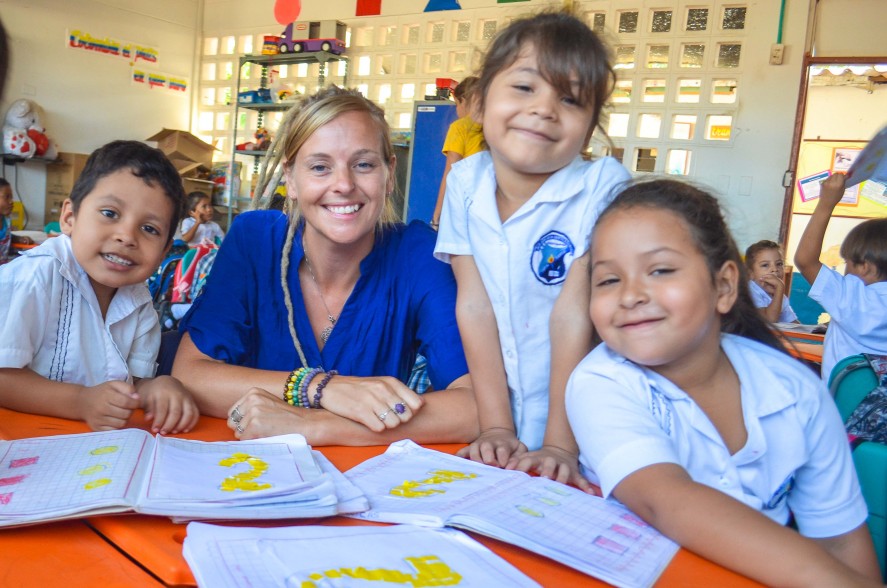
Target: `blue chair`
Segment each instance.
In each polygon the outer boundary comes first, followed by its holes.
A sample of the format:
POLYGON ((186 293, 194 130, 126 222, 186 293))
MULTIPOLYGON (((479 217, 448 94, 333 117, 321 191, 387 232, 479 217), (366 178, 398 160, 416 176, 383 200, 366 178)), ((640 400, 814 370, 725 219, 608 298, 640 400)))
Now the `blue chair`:
MULTIPOLYGON (((861 442, 853 451, 853 458, 858 475, 862 492, 869 510, 868 526, 874 543, 883 579, 887 561, 887 445, 871 442, 861 442)), ((861 401, 871 390, 878 386, 877 376, 864 356, 854 355, 843 359, 834 367, 829 379, 829 389, 834 397, 842 419, 846 420, 861 401)))

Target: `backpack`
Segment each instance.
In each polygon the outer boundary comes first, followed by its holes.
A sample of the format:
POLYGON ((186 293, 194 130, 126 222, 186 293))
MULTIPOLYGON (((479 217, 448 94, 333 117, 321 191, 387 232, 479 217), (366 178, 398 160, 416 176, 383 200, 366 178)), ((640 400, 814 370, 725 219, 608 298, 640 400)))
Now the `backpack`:
MULTIPOLYGON (((206 245, 202 244, 195 248, 190 249, 184 256, 176 268, 173 282, 171 303, 186 303, 192 301, 191 292, 196 279, 200 274, 197 273, 198 267, 200 260, 211 252, 218 248, 214 245, 206 245)), ((203 275, 205 280, 206 271, 203 275)))
POLYGON ((845 421, 846 428, 855 445, 865 441, 887 444, 887 357, 869 354, 861 354, 867 365, 874 373, 877 385, 866 394, 845 421))

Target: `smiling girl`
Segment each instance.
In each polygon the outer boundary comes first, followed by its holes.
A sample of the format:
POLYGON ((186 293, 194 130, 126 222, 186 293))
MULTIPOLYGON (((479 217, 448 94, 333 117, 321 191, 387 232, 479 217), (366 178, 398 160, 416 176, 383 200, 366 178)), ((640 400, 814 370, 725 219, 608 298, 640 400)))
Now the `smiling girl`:
POLYGON ((569 380, 566 398, 568 416, 579 444, 581 465, 597 474, 604 497, 614 496, 665 535, 706 558, 772 586, 879 586, 880 575, 866 524, 867 515, 841 420, 827 389, 809 369, 786 354, 750 300, 740 256, 714 197, 672 179, 639 183, 620 194, 598 219, 590 246, 591 290, 590 317, 603 342, 582 361, 569 380), (787 526, 793 517, 800 533, 787 526))

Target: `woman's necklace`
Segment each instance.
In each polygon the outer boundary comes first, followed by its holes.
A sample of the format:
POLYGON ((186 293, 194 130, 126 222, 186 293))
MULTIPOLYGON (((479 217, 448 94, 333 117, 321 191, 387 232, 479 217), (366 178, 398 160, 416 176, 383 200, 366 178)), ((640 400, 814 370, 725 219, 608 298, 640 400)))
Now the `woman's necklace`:
POLYGON ((303 243, 304 257, 309 274, 314 284, 323 305, 326 311, 328 320, 330 324, 321 331, 321 339, 325 345, 326 344, 337 322, 338 317, 334 317, 330 311, 328 306, 324 299, 322 291, 314 275, 308 256, 308 252, 303 243))

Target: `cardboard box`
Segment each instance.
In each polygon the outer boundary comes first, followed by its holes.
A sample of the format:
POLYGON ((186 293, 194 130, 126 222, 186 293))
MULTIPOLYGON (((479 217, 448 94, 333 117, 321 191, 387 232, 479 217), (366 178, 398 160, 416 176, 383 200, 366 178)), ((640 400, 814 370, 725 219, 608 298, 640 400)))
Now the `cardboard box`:
POLYGON ((51 163, 46 166, 46 189, 44 213, 44 225, 59 220, 62 204, 70 195, 73 186, 83 169, 89 156, 85 154, 60 152, 56 162, 51 163))
POLYGON ((207 167, 211 167, 215 148, 187 131, 164 129, 145 140, 150 144, 154 144, 172 160, 186 160, 201 164, 207 167))

